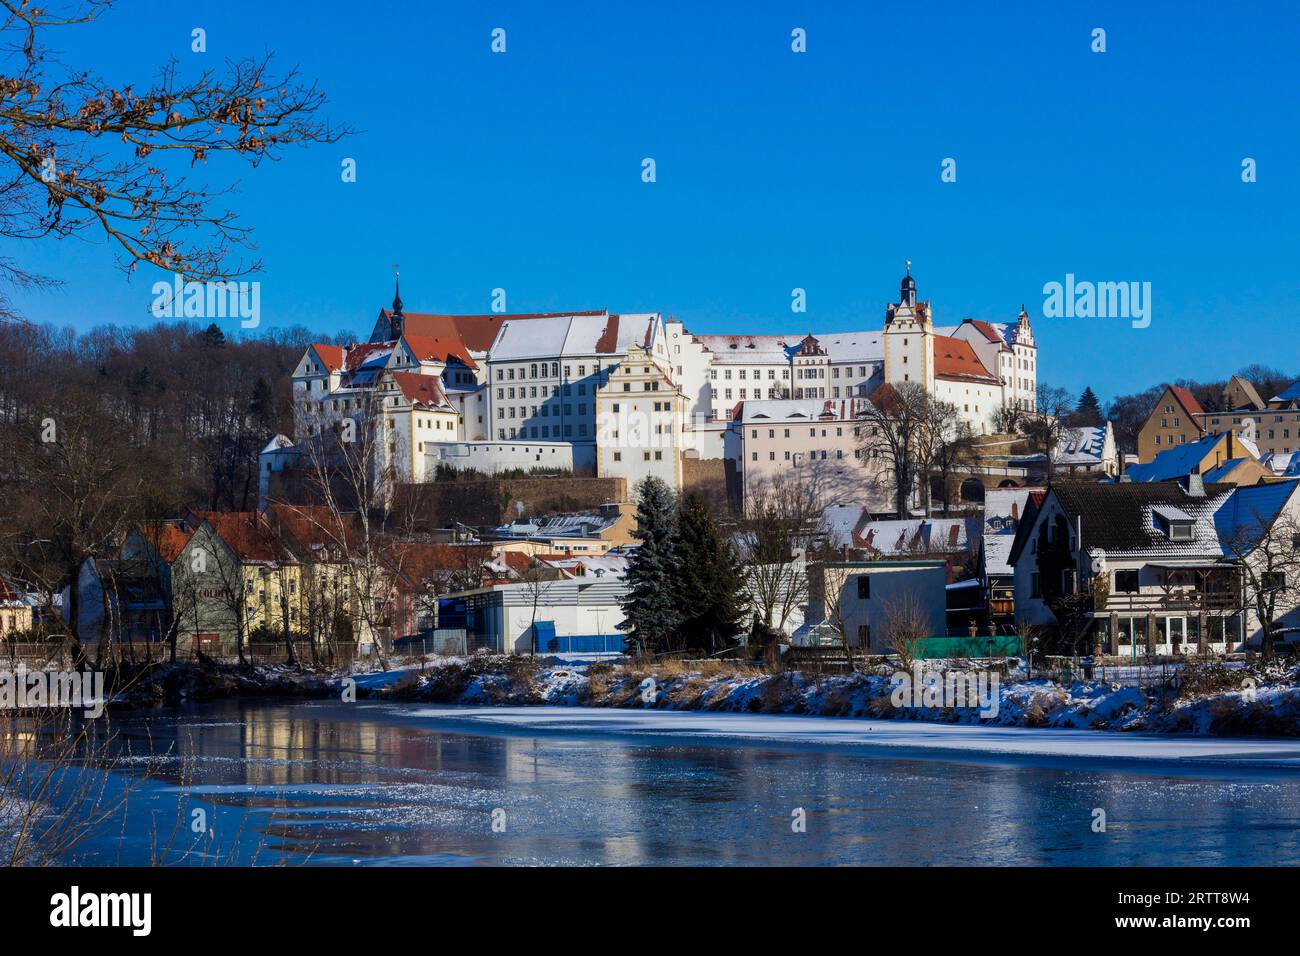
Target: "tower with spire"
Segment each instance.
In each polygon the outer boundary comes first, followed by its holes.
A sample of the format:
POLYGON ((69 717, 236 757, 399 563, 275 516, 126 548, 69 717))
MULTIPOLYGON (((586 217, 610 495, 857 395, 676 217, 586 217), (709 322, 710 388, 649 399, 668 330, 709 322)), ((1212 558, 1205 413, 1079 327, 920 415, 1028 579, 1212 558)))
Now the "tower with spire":
POLYGON ((934 370, 933 353, 934 331, 928 302, 918 302, 916 281, 910 274, 910 260, 907 260, 905 274, 900 285, 900 301, 887 306, 883 333, 884 347, 884 379, 886 383, 918 382, 930 393, 934 386, 934 370))
POLYGON ((395 270, 395 292, 390 319, 392 339, 397 339, 402 336, 404 323, 403 306, 400 294, 400 272, 395 270))

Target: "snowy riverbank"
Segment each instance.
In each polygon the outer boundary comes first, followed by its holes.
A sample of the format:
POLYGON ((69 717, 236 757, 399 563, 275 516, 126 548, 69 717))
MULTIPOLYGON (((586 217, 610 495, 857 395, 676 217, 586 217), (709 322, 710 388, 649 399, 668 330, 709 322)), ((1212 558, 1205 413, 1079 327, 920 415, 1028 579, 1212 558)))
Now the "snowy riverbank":
POLYGON ((994 688, 996 707, 895 706, 890 673, 818 676, 795 672, 765 674, 713 664, 696 670, 675 663, 657 667, 600 664, 572 665, 518 657, 502 658, 442 659, 362 695, 386 699, 469 705, 532 705, 861 718, 876 721, 906 720, 1003 727, 1287 737, 1300 736, 1300 668, 1240 671, 1207 664, 1188 668, 1180 689, 1148 690, 1083 680, 1065 686, 1045 679, 1024 680, 1013 671, 994 688))

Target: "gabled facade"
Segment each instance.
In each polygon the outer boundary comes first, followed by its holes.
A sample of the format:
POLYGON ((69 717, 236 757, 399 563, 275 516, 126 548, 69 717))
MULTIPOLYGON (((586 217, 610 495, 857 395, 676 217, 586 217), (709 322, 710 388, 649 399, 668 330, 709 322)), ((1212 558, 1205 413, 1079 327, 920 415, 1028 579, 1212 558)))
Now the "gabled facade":
POLYGON ((1177 446, 1197 441, 1204 432, 1200 418, 1204 411, 1201 405, 1187 388, 1167 384, 1139 432, 1138 441, 1138 458, 1141 463, 1151 462, 1156 455, 1177 446))
MULTIPOLYGON (((1244 584, 1240 561, 1253 559, 1230 542, 1245 515, 1271 526, 1283 513, 1293 515, 1300 506, 1299 482, 1242 487, 1205 483, 1195 473, 1183 482, 1133 483, 1054 483, 1030 521, 1018 530, 1009 561, 1015 569, 1015 604, 1017 621, 1041 626, 1065 624, 1052 609, 1076 605, 1075 633, 1063 635, 1067 646, 1125 656, 1231 653, 1258 641, 1261 627, 1244 584)), ((1295 597, 1288 597, 1279 610, 1282 624, 1295 616, 1295 597)))

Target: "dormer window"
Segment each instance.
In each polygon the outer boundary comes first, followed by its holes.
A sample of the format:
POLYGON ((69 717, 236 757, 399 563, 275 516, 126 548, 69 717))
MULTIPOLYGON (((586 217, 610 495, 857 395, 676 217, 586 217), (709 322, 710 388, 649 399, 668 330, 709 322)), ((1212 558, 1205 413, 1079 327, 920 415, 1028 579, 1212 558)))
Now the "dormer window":
POLYGON ((1194 518, 1180 509, 1170 506, 1160 506, 1152 509, 1153 513, 1153 523, 1157 530, 1164 533, 1170 541, 1191 541, 1194 537, 1194 518))

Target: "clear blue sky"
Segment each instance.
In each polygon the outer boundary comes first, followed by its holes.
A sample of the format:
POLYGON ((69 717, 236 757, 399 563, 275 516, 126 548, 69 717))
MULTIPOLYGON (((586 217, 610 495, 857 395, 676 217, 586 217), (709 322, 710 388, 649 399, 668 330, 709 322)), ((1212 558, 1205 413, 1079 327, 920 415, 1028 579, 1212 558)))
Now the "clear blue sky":
MULTIPOLYGON (((330 97, 329 115, 363 131, 342 143, 292 152, 252 173, 229 159, 211 159, 208 171, 241 178, 234 206, 257 232, 264 323, 364 332, 391 295, 391 262, 400 262, 408 311, 487 311, 492 288, 507 289, 509 311, 603 308, 676 314, 697 332, 830 330, 880 326, 907 257, 941 324, 969 317, 1009 322, 1026 302, 1041 341, 1041 378, 1077 391, 1088 383, 1105 397, 1175 377, 1219 377, 1257 360, 1300 371, 1300 88, 1295 79, 1300 23, 1295 4, 1147 3, 607 3, 189 2, 144 0, 115 8, 96 26, 62 30, 59 47, 116 81, 144 80, 172 54, 186 72, 266 49, 318 79, 330 97), (1143 331, 1120 319, 1043 319, 1043 284, 1070 272, 1083 279, 1152 282, 1154 321, 1143 331), (790 314, 790 290, 807 289, 808 315, 790 314), (208 54, 190 53, 190 29, 207 29, 208 54), (489 32, 507 29, 508 53, 492 55, 489 32), (808 53, 790 52, 792 28, 807 29, 808 53), (1241 160, 1257 159, 1259 182, 1241 183, 1241 160), (357 159, 358 183, 341 182, 342 158, 357 159), (658 182, 641 183, 641 158, 656 159, 658 182), (1092 28, 1107 30, 1107 53, 1090 52, 1092 28), (940 182, 943 158, 957 160, 957 183, 940 182)), ((19 300, 32 319, 78 326, 146 321, 153 274, 124 279, 106 246, 76 241, 4 246, 4 251, 67 282, 61 290, 19 300)))

